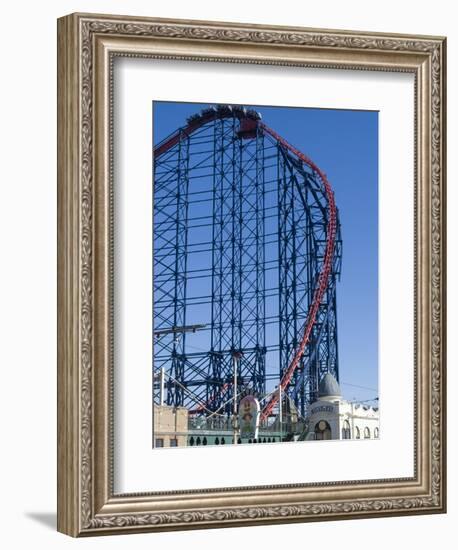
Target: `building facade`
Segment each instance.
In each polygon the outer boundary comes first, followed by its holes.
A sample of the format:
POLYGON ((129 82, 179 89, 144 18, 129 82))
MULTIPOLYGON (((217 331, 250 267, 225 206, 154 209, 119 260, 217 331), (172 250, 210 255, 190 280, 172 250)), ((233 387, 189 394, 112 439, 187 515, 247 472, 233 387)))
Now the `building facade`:
MULTIPOLYGON (((361 403, 350 402, 342 398, 340 387, 335 378, 330 374, 326 374, 320 383, 317 400, 309 406, 307 418, 301 421, 293 403, 285 396, 282 402, 282 422, 278 417, 269 426, 260 426, 257 439, 241 439, 238 433, 238 443, 274 443, 283 441, 365 439, 376 439, 380 437, 378 408, 361 403)), ((153 447, 157 448, 168 447, 181 447, 207 445, 222 445, 234 443, 234 431, 231 418, 223 418, 219 416, 207 417, 189 415, 188 408, 163 405, 154 405, 153 447)))
POLYGON ((354 439, 376 439, 380 438, 379 417, 379 411, 377 407, 368 406, 362 403, 356 403, 347 401, 342 398, 340 387, 335 378, 330 374, 326 374, 320 384, 319 389, 319 398, 309 407, 307 440, 354 439))
POLYGON ((188 409, 184 407, 177 407, 162 405, 154 405, 153 410, 153 448, 170 447, 182 447, 187 446, 188 426, 188 409))
MULTIPOLYGON (((190 415, 188 409, 184 407, 176 407, 164 405, 154 405, 153 414, 153 448, 186 447, 234 444, 234 431, 231 418, 224 418, 216 416, 210 418, 190 415)), ((286 441, 287 429, 286 415, 282 429, 275 425, 270 427, 260 428, 258 437, 254 439, 237 437, 237 442, 241 444, 264 443, 275 443, 286 441)))

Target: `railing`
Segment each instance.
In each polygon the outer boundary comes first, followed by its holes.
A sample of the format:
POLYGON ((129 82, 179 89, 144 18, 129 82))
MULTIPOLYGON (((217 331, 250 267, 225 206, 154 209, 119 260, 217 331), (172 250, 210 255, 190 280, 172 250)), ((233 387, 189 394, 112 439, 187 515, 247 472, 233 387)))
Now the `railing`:
MULTIPOLYGON (((190 416, 188 419, 188 431, 203 431, 212 432, 233 431, 234 427, 232 418, 227 416, 223 417, 219 416, 210 417, 198 416, 190 416)), ((284 417, 281 425, 277 420, 273 422, 261 421, 258 429, 259 433, 281 433, 285 434, 302 432, 304 428, 303 421, 298 421, 297 418, 292 419, 284 417)))
POLYGON ((217 431, 228 431, 233 430, 232 419, 228 417, 220 417, 216 416, 214 417, 208 418, 201 416, 194 417, 190 416, 188 420, 188 430, 194 430, 217 431))

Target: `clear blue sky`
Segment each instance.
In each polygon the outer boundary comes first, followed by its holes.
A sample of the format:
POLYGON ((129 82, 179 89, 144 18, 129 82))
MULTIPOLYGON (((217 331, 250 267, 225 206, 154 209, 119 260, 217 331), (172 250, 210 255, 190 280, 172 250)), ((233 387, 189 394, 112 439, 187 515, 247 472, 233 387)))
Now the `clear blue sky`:
MULTIPOLYGON (((325 109, 251 106, 262 114, 263 121, 293 145, 310 157, 327 175, 334 190, 342 227, 343 251, 342 276, 337 288, 338 335, 340 380, 344 397, 350 400, 364 400, 371 399, 378 395, 378 112, 325 109)), ((205 104, 154 102, 154 144, 158 142, 179 127, 185 125, 187 117, 209 106, 205 104)))

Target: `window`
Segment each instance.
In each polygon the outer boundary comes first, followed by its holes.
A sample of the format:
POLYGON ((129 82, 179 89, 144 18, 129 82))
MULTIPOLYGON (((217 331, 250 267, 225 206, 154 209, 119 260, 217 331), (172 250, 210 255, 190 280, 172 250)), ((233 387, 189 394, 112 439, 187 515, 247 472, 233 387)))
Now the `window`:
POLYGON ((360 439, 361 438, 360 431, 359 427, 357 425, 355 428, 355 437, 356 439, 360 439))
POLYGON ((374 430, 374 438, 379 438, 379 429, 377 426, 374 430))
POLYGON ((162 438, 156 438, 155 443, 155 447, 164 447, 164 439, 162 438))
POLYGON ((170 447, 177 447, 178 445, 178 440, 175 438, 171 438, 170 441, 170 447))
POLYGON ((368 427, 367 426, 364 430, 364 437, 365 439, 369 439, 370 437, 370 431, 368 427))
POLYGON ((342 439, 351 439, 351 432, 350 425, 348 421, 349 420, 345 420, 343 424, 342 431, 342 439))
POLYGON ((331 429, 329 423, 323 420, 320 420, 315 426, 315 439, 318 440, 328 440, 332 438, 331 435, 331 429))

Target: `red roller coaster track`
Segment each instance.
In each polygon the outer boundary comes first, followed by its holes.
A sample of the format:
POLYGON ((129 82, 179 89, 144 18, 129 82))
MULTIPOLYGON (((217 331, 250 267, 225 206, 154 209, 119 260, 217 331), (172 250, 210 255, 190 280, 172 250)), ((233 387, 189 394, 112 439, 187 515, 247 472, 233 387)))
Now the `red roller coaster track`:
MULTIPOLYGON (((328 216, 326 244, 324 260, 313 296, 312 304, 308 313, 301 340, 288 367, 285 371, 280 381, 280 385, 282 392, 288 387, 308 344, 317 316, 319 308, 327 288, 329 277, 331 273, 335 246, 337 225, 337 215, 333 190, 326 176, 312 160, 289 143, 272 129, 257 119, 257 125, 264 133, 268 134, 310 168, 320 179, 323 184, 328 204, 328 216)), ((165 153, 182 140, 186 138, 205 124, 220 118, 230 118, 235 116, 241 120, 254 120, 252 116, 248 116, 246 110, 240 108, 236 110, 236 115, 230 108, 226 110, 207 109, 200 115, 188 122, 187 126, 178 130, 155 148, 154 153, 156 158, 165 153)), ((265 419, 271 414, 279 398, 279 392, 274 392, 262 410, 261 419, 265 419)))
MULTIPOLYGON (((328 202, 328 217, 326 247, 324 261, 313 296, 312 305, 308 313, 302 338, 291 362, 285 371, 280 382, 280 386, 282 391, 286 389, 289 384, 309 341, 312 329, 316 321, 318 311, 328 284, 329 276, 331 272, 335 245, 337 221, 336 209, 334 195, 330 184, 326 176, 311 159, 295 148, 273 130, 261 122, 260 125, 263 130, 270 135, 311 168, 319 177, 322 181, 328 202)), ((275 392, 265 406, 261 414, 261 419, 265 419, 269 416, 278 400, 278 393, 275 392)))

